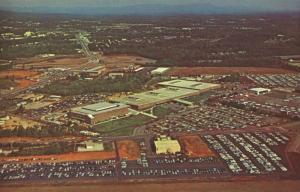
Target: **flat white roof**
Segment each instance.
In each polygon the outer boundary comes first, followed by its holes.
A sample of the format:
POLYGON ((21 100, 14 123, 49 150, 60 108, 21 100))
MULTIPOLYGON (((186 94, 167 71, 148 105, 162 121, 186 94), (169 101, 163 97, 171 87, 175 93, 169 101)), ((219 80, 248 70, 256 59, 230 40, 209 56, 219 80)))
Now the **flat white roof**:
POLYGON ((250 89, 251 91, 260 92, 267 91, 271 91, 271 89, 263 88, 254 88, 250 89))
POLYGON ((214 88, 216 88, 220 86, 219 84, 207 83, 196 81, 186 80, 179 79, 175 80, 168 81, 162 82, 160 82, 159 85, 174 87, 185 88, 187 89, 202 90, 214 88))
POLYGON ((154 69, 156 70, 151 71, 151 73, 163 73, 170 69, 171 68, 164 67, 160 67, 158 68, 154 69))
POLYGON ((120 103, 112 103, 104 102, 100 102, 95 104, 90 105, 82 106, 84 107, 79 107, 72 109, 72 112, 74 112, 87 115, 92 116, 99 113, 106 111, 114 110, 117 109, 127 107, 127 105, 120 103))

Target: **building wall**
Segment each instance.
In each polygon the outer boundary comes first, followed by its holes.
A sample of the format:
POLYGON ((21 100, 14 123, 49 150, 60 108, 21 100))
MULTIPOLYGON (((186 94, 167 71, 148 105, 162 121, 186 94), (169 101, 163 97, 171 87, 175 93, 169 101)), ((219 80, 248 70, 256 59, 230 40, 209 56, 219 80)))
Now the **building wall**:
POLYGON ((117 109, 109 111, 102 112, 96 115, 95 114, 93 119, 90 119, 87 115, 74 112, 70 112, 69 115, 70 117, 84 122, 90 124, 96 124, 102 121, 105 121, 110 119, 114 117, 122 116, 126 115, 129 111, 128 112, 128 107, 124 107, 124 108, 117 109))
POLYGON ((78 113, 74 112, 70 112, 69 115, 69 117, 74 119, 82 121, 89 124, 92 124, 92 122, 90 118, 86 115, 85 115, 78 113))
POLYGON ((114 117, 123 116, 127 114, 129 112, 127 107, 123 108, 122 108, 114 110, 101 113, 98 114, 94 116, 94 118, 91 123, 94 124, 99 123, 99 122, 108 120, 114 117))

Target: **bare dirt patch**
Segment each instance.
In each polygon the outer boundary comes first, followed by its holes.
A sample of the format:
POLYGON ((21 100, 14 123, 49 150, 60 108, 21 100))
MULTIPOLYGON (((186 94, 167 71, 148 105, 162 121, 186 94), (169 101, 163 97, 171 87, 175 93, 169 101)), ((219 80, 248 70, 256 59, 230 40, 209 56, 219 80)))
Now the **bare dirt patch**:
POLYGON ((71 136, 55 137, 44 137, 40 138, 28 137, 23 137, 14 136, 10 137, 1 137, 0 139, 0 143, 31 143, 35 144, 39 143, 42 144, 54 142, 59 142, 63 140, 66 141, 80 142, 86 140, 86 138, 84 137, 71 136))
POLYGON ((24 70, 12 70, 10 71, 1 71, 0 74, 0 78, 10 78, 21 79, 30 78, 38 75, 39 73, 34 71, 24 70))
POLYGON ((17 83, 16 88, 18 89, 25 88, 29 87, 37 82, 36 79, 40 78, 39 77, 39 72, 32 71, 26 70, 10 70, 8 71, 1 71, 0 74, 0 79, 12 79, 17 83))
POLYGON ((121 141, 118 141, 117 143, 117 147, 119 154, 120 157, 125 159, 132 160, 137 160, 140 156, 140 148, 137 142, 136 142, 132 140, 125 140, 121 141))
POLYGON ((206 143, 202 141, 202 139, 198 136, 183 136, 179 138, 180 143, 183 145, 184 150, 188 156, 195 157, 202 157, 215 156, 215 155, 209 148, 206 143))
POLYGON ((31 86, 35 84, 37 82, 35 81, 34 81, 26 79, 23 79, 19 81, 18 82, 17 88, 26 88, 31 86))
POLYGON ((57 162, 76 161, 83 161, 96 160, 100 160, 111 159, 116 157, 116 155, 114 151, 102 151, 100 152, 77 152, 65 154, 54 155, 50 155, 30 156, 8 157, 0 157, 0 162, 23 162, 28 163, 47 162, 57 162))

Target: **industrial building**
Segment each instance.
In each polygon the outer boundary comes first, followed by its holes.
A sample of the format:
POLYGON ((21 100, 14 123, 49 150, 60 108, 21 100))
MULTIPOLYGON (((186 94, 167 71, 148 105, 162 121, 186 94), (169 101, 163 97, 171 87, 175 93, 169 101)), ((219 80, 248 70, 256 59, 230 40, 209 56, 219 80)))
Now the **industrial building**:
POLYGON ((82 121, 89 124, 96 124, 100 122, 108 120, 116 117, 125 116, 128 112, 128 106, 120 103, 115 103, 102 102, 98 103, 81 107, 73 108, 69 114, 69 117, 75 119, 82 121))
POLYGON ((220 85, 218 84, 204 83, 196 81, 179 80, 169 81, 160 83, 158 84, 166 87, 150 91, 135 94, 121 98, 115 100, 125 104, 131 105, 130 106, 135 109, 142 110, 153 107, 153 106, 161 104, 183 98, 196 95, 203 92, 220 87, 220 85))
POLYGON ((118 99, 117 100, 122 103, 130 105, 133 109, 141 110, 153 107, 153 106, 169 102, 175 99, 178 99, 190 96, 197 95, 199 92, 196 90, 187 89, 179 88, 163 88, 155 90, 139 93, 128 96, 118 99))
POLYGON ((177 79, 175 80, 167 81, 159 83, 159 85, 163 86, 172 87, 183 88, 195 90, 200 90, 198 91, 204 92, 213 89, 220 88, 221 86, 220 84, 206 83, 197 81, 187 80, 177 79))
POLYGON ((181 151, 181 147, 178 141, 164 135, 162 135, 156 139, 154 142, 157 154, 174 154, 181 151))

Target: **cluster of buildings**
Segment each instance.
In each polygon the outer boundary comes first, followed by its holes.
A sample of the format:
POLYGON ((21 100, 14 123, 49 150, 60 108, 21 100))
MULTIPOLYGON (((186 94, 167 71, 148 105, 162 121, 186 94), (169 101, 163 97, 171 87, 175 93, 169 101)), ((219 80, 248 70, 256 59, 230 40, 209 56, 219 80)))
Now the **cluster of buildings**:
POLYGON ((222 87, 218 84, 209 83, 205 83, 196 81, 182 80, 178 79, 179 80, 174 80, 158 83, 163 87, 155 90, 148 91, 131 95, 121 98, 116 99, 116 101, 129 105, 134 109, 143 110, 161 104, 179 99, 196 95, 200 93, 222 87))
POLYGON ((182 80, 173 80, 160 83, 158 84, 163 87, 155 90, 138 93, 127 96, 122 98, 118 98, 113 101, 113 103, 105 102, 101 102, 90 105, 73 108, 69 113, 69 117, 79 120, 92 125, 115 118, 126 116, 129 112, 130 107, 134 109, 141 110, 147 109, 155 106, 161 104, 183 98, 199 94, 199 93, 213 89, 219 88, 220 84, 204 83, 196 81, 182 80))

